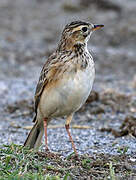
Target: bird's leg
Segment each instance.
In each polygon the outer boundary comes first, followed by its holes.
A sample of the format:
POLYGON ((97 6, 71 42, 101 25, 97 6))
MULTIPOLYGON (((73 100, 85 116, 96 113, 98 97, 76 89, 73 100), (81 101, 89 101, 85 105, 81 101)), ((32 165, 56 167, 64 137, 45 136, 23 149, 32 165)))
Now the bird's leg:
POLYGON ((75 146, 74 142, 73 141, 72 137, 69 130, 69 125, 72 119, 73 115, 73 114, 69 116, 66 121, 65 127, 68 134, 70 140, 72 144, 72 147, 74 151, 76 156, 78 156, 75 146))
POLYGON ((47 118, 44 118, 44 129, 45 137, 45 141, 46 151, 49 151, 47 141, 47 118))

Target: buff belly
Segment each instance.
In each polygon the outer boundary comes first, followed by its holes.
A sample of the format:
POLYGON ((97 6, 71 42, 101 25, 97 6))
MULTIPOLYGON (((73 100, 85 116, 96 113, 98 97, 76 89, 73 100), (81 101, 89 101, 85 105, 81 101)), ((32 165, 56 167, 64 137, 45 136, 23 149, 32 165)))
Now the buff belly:
POLYGON ((87 68, 83 70, 79 70, 75 73, 71 74, 71 73, 64 75, 61 80, 60 80, 55 84, 54 84, 49 87, 45 87, 40 100, 39 106, 38 108, 43 117, 49 118, 56 117, 67 116, 75 112, 76 111, 84 104, 88 97, 91 91, 95 75, 95 70, 91 66, 91 70, 90 68, 87 68))

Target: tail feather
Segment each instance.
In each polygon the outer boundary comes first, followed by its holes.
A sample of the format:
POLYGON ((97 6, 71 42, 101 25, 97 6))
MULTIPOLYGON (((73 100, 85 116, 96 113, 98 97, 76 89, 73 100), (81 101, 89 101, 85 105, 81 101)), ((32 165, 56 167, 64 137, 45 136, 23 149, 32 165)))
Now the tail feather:
POLYGON ((43 136, 44 130, 42 122, 40 125, 37 120, 36 122, 32 128, 24 144, 24 146, 28 146, 31 150, 33 147, 34 149, 38 149, 41 144, 41 141, 43 136))

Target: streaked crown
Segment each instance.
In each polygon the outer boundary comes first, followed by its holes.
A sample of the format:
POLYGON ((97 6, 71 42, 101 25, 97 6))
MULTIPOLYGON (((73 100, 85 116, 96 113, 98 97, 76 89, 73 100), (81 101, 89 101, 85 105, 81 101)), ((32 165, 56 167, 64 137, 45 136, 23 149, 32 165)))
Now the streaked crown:
POLYGON ((75 46, 73 45, 80 44, 85 45, 89 39, 91 34, 92 34, 93 31, 102 27, 104 26, 102 25, 93 25, 93 24, 81 21, 74 21, 66 25, 62 33, 62 35, 61 40, 59 45, 59 49, 66 50, 64 49, 69 50, 71 49, 75 46))

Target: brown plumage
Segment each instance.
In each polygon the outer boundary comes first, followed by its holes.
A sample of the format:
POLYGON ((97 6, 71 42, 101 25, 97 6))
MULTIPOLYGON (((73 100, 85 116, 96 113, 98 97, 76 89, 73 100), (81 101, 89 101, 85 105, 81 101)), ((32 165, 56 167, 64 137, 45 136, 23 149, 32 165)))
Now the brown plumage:
POLYGON ((72 119, 73 114, 84 104, 92 88, 95 73, 93 60, 90 54, 87 49, 87 42, 89 39, 92 32, 96 29, 103 27, 103 25, 95 25, 88 23, 80 21, 76 21, 69 24, 64 28, 60 42, 56 50, 48 59, 45 63, 41 72, 38 84, 36 89, 35 96, 35 112, 36 114, 34 120, 35 124, 29 134, 26 140, 24 145, 33 148, 38 148, 40 145, 44 130, 45 130, 45 143, 47 149, 47 126, 50 120, 54 117, 58 117, 67 116, 66 127, 67 132, 72 143, 72 146, 76 154, 77 154, 72 138, 69 131, 69 125, 72 119))

